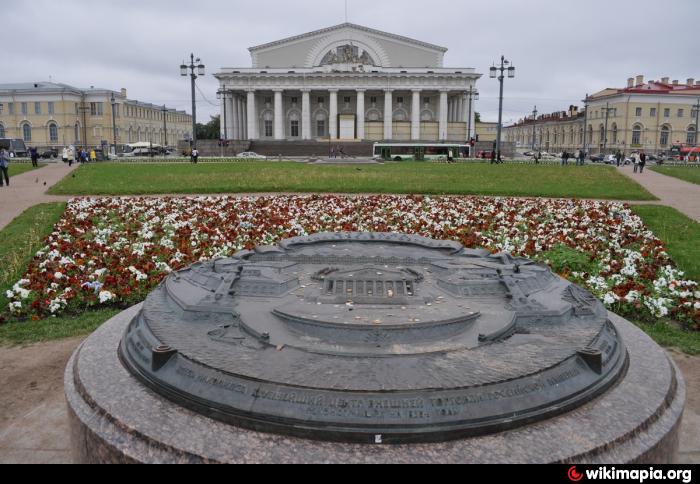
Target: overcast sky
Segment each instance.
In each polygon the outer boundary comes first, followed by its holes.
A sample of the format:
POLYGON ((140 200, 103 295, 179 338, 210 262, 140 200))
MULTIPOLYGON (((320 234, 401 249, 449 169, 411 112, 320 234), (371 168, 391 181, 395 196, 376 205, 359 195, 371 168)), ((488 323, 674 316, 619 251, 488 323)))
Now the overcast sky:
MULTIPOLYGON (((566 110, 570 104, 579 104, 584 95, 609 87, 624 87, 627 78, 642 74, 648 79, 700 79, 700 0, 498 0, 476 1, 440 0, 348 0, 350 22, 447 47, 446 67, 473 67, 485 77, 477 84, 482 96, 477 108, 486 122, 498 120, 498 82, 488 78, 488 68, 504 54, 517 68, 516 78, 505 80, 504 122, 515 121, 537 106, 540 113, 566 110)), ((249 47, 345 22, 345 0, 297 0, 293 2, 277 0, 110 0, 1 0, 4 67, 0 68, 0 82, 27 82, 52 80, 81 87, 127 88, 130 98, 191 111, 189 80, 179 77, 179 65, 191 51, 207 65, 207 75, 197 82, 204 96, 198 93, 199 120, 208 121, 208 116, 219 112, 215 94, 218 85, 212 74, 222 67, 251 67, 249 47)))

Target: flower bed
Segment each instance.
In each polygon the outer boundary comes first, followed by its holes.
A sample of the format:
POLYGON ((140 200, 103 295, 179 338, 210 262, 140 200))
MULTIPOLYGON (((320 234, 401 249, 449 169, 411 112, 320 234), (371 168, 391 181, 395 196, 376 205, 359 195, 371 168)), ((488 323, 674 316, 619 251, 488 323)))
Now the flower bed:
POLYGON ((661 243, 628 208, 618 203, 604 202, 498 198, 394 196, 349 197, 335 196, 271 196, 250 198, 196 198, 76 199, 70 202, 63 217, 29 267, 27 274, 6 294, 11 301, 5 319, 34 319, 106 305, 125 307, 141 301, 167 274, 200 260, 232 255, 239 250, 262 244, 274 244, 282 239, 319 232, 360 231, 415 233, 432 238, 456 240, 468 247, 482 247, 546 261, 558 272, 594 292, 611 310, 629 317, 649 321, 668 317, 700 330, 700 289, 695 282, 687 281, 674 265, 661 243))

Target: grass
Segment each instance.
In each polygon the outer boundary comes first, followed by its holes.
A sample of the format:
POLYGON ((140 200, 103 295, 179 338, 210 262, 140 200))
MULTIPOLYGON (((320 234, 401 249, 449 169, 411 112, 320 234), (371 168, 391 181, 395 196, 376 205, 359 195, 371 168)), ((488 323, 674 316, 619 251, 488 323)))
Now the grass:
POLYGON ((0 345, 23 345, 69 338, 91 334, 103 323, 120 313, 122 309, 108 308, 110 309, 89 310, 78 316, 69 316, 54 318, 50 318, 38 321, 19 322, 0 325, 0 345))
POLYGON ((66 207, 66 203, 49 203, 35 206, 27 210, 15 219, 0 232, 0 283, 0 312, 4 311, 8 303, 5 293, 22 277, 35 253, 44 246, 44 240, 51 232, 53 227, 60 219, 66 207))
POLYGON ((656 236, 664 242, 668 252, 681 270, 685 272, 688 278, 700 282, 700 224, 684 215, 675 209, 665 206, 649 205, 633 206, 634 212, 641 217, 649 228, 653 231, 656 236))
POLYGON ((673 177, 692 183, 700 185, 700 167, 653 167, 652 170, 661 174, 673 177))
POLYGON ((9 174, 11 178, 14 176, 22 174, 33 170, 42 168, 46 166, 46 164, 39 164, 38 168, 34 168, 30 163, 10 163, 9 168, 9 174))
POLYGON ((399 194, 458 195, 538 196, 553 198, 589 198, 623 200, 655 200, 654 196, 639 185, 610 167, 571 167, 518 165, 458 164, 450 165, 410 162, 381 165, 314 165, 287 163, 251 162, 225 165, 217 164, 183 165, 167 164, 130 165, 118 164, 101 164, 82 166, 51 189, 49 193, 56 195, 135 195, 180 194, 265 193, 394 193, 399 194))
POLYGON ((690 355, 700 355, 700 332, 694 332, 681 329, 669 324, 661 323, 656 324, 636 323, 639 327, 661 346, 667 348, 674 348, 690 355))

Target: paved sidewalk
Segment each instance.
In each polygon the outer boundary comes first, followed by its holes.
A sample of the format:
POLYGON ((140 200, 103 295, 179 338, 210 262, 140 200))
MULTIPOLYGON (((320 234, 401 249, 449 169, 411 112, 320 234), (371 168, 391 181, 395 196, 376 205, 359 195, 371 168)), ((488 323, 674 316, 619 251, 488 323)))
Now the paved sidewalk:
MULTIPOLYGON (((59 163, 51 163, 42 168, 11 177, 9 187, 5 186, 0 189, 0 204, 2 208, 0 212, 0 230, 27 209, 41 203, 67 201, 72 197, 46 195, 46 191, 80 165, 74 164, 72 168, 60 161, 59 163)), ((12 163, 9 170, 12 175, 12 163)))
POLYGON ((619 170, 625 175, 637 182, 654 195, 661 200, 655 204, 673 207, 696 221, 700 223, 700 185, 693 184, 676 178, 660 174, 651 170, 647 166, 643 174, 634 174, 633 166, 619 167, 619 170))

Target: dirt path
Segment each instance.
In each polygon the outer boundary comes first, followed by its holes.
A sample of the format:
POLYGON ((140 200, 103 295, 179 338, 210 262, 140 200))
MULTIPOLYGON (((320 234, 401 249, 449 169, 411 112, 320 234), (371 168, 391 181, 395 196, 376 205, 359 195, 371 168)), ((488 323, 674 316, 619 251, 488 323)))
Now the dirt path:
MULTIPOLYGON (((69 173, 77 168, 77 163, 70 167, 62 162, 49 164, 45 167, 11 177, 9 187, 0 188, 0 200, 2 207, 0 214, 0 230, 22 213, 29 208, 40 203, 67 201, 72 197, 46 195, 46 191, 61 180, 69 173)), ((10 164, 10 174, 13 168, 10 164)))
POLYGON ((657 204, 670 206, 678 210, 698 222, 700 222, 700 185, 693 184, 682 180, 655 172, 646 168, 643 174, 635 174, 633 170, 633 166, 619 167, 619 170, 624 174, 641 185, 661 200, 657 204))
MULTIPOLYGON (((63 371, 70 356, 83 339, 77 338, 22 347, 0 347, 0 409, 0 463, 71 463, 66 405, 63 392, 63 371)), ((674 351, 669 352, 684 374, 688 390, 688 400, 682 427, 681 446, 678 462, 700 464, 700 357, 693 357, 674 351)))

